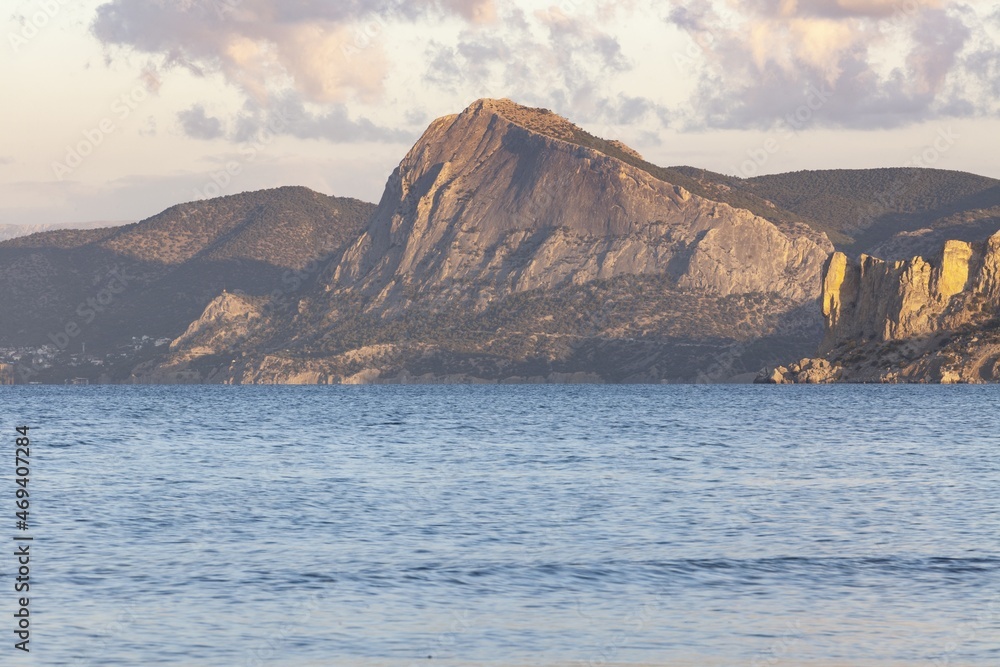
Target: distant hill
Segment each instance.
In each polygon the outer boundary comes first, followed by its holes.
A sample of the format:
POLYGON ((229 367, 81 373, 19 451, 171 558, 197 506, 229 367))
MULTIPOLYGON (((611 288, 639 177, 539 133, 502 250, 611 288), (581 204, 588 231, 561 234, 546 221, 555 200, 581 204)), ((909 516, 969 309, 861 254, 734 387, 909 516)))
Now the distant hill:
POLYGON ((87 341, 90 351, 111 347, 135 336, 176 337, 223 288, 262 294, 315 277, 319 269, 314 263, 326 258, 359 233, 375 206, 358 200, 329 197, 298 186, 242 194, 175 206, 147 220, 115 228, 48 231, 0 243, 0 311, 0 345, 41 345, 50 342, 50 334, 64 331, 67 324, 76 323, 83 331, 73 340, 74 346, 87 341), (109 284, 119 287, 114 275, 123 275, 126 287, 99 310, 87 299, 97 299, 109 284))
POLYGON ((11 239, 48 231, 67 229, 90 229, 121 226, 134 221, 97 221, 93 222, 48 224, 0 224, 0 243, 11 239))
POLYGON ((968 173, 931 169, 904 168, 804 171, 742 179, 688 167, 674 168, 709 189, 726 189, 758 198, 828 234, 839 250, 852 254, 867 253, 900 260, 918 254, 933 254, 947 238, 971 241, 981 240, 1000 228, 1000 181, 968 173))

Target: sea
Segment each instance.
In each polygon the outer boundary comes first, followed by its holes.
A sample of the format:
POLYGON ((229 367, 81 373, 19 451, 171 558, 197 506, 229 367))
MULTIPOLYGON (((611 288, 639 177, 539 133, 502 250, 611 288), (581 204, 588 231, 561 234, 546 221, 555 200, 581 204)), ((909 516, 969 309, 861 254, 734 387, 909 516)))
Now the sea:
POLYGON ((996 667, 1000 660, 1000 386, 546 386, 186 387, 0 387, 0 517, 0 612, 0 665, 91 666, 423 666, 996 667), (29 426, 28 483, 19 487, 15 456, 17 427, 29 426), (30 593, 15 593, 19 547, 30 543, 30 593), (29 652, 17 649, 20 597, 29 597, 29 652), (17 489, 30 492, 27 529, 17 528, 17 489))

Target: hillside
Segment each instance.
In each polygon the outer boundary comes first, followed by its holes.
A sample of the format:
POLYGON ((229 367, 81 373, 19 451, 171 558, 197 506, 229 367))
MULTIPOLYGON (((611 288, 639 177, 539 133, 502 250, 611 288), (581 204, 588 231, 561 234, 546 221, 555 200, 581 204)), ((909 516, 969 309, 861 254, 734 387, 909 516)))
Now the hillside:
POLYGON ((944 241, 939 237, 920 246, 901 244, 892 252, 879 252, 879 248, 900 235, 927 229, 947 230, 948 238, 971 241, 981 239, 1000 227, 1000 181, 967 173, 928 169, 899 169, 807 171, 748 179, 746 186, 749 190, 828 229, 832 229, 854 239, 843 248, 852 253, 877 253, 891 259, 900 259, 916 254, 913 250, 919 248, 929 254, 944 241))
POLYGON ((0 243, 0 307, 6 315, 0 322, 0 347, 26 346, 41 347, 73 322, 82 330, 71 341, 74 350, 87 341, 90 350, 110 349, 137 336, 176 337, 224 287, 263 295, 282 287, 290 272, 305 270, 300 281, 318 272, 316 262, 326 258, 358 233, 375 207, 356 200, 329 197, 295 186, 178 205, 142 222, 106 229, 49 231, 0 243))
POLYGON ((688 167, 673 168, 709 190, 730 192, 730 198, 753 197, 826 233, 840 250, 851 255, 866 253, 893 259, 902 259, 919 254, 932 254, 947 239, 980 240, 1000 228, 1000 181, 972 174, 934 169, 900 168, 849 170, 804 171, 742 179, 688 167))

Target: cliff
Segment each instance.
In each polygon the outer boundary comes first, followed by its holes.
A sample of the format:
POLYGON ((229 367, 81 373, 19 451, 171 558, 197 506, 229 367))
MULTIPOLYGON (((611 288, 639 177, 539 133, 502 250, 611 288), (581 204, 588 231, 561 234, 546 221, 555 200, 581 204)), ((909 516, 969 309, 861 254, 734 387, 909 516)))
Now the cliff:
POLYGON ((824 354, 847 341, 864 342, 882 342, 907 339, 955 329, 978 318, 983 306, 995 301, 1000 289, 997 272, 1000 265, 1000 232, 981 243, 948 240, 938 256, 930 261, 917 257, 903 261, 889 262, 863 254, 858 263, 849 262, 843 253, 835 253, 828 262, 823 281, 823 314, 826 319, 826 334, 820 350, 824 354))
POLYGON ((918 256, 904 261, 889 262, 863 254, 856 263, 837 252, 828 261, 823 280, 822 309, 826 325, 820 360, 805 359, 791 366, 765 371, 760 379, 775 382, 817 382, 840 381, 871 382, 992 382, 1000 379, 1000 231, 984 241, 972 243, 950 239, 931 261, 918 256))

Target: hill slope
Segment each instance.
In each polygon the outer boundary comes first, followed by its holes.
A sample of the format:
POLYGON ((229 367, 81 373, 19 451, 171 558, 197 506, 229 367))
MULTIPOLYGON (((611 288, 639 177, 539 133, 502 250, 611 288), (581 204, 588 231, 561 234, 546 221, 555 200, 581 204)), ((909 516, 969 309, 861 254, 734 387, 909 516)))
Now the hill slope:
POLYGON ((55 224, 0 224, 0 242, 44 232, 68 229, 90 229, 120 226, 130 223, 126 221, 109 221, 107 222, 98 222, 55 224))
POLYGON ((42 346, 73 323, 82 330, 73 339, 73 349, 88 341, 90 350, 108 349, 141 335, 177 337, 224 287, 265 295, 281 285, 289 272, 317 273, 317 261, 324 259, 358 234, 374 208, 370 203, 324 196, 304 188, 292 187, 243 194, 175 206, 145 221, 107 229, 49 231, 0 243, 0 308, 6 315, 0 322, 0 346, 42 346))
POLYGON ((725 190, 734 199, 739 192, 769 203, 784 215, 790 214, 827 233, 841 251, 854 255, 865 253, 892 259, 902 259, 921 254, 932 255, 948 239, 968 241, 982 240, 1000 228, 1000 181, 972 174, 934 169, 899 168, 848 170, 805 171, 743 179, 686 167, 673 168, 696 181, 709 191, 725 190))

